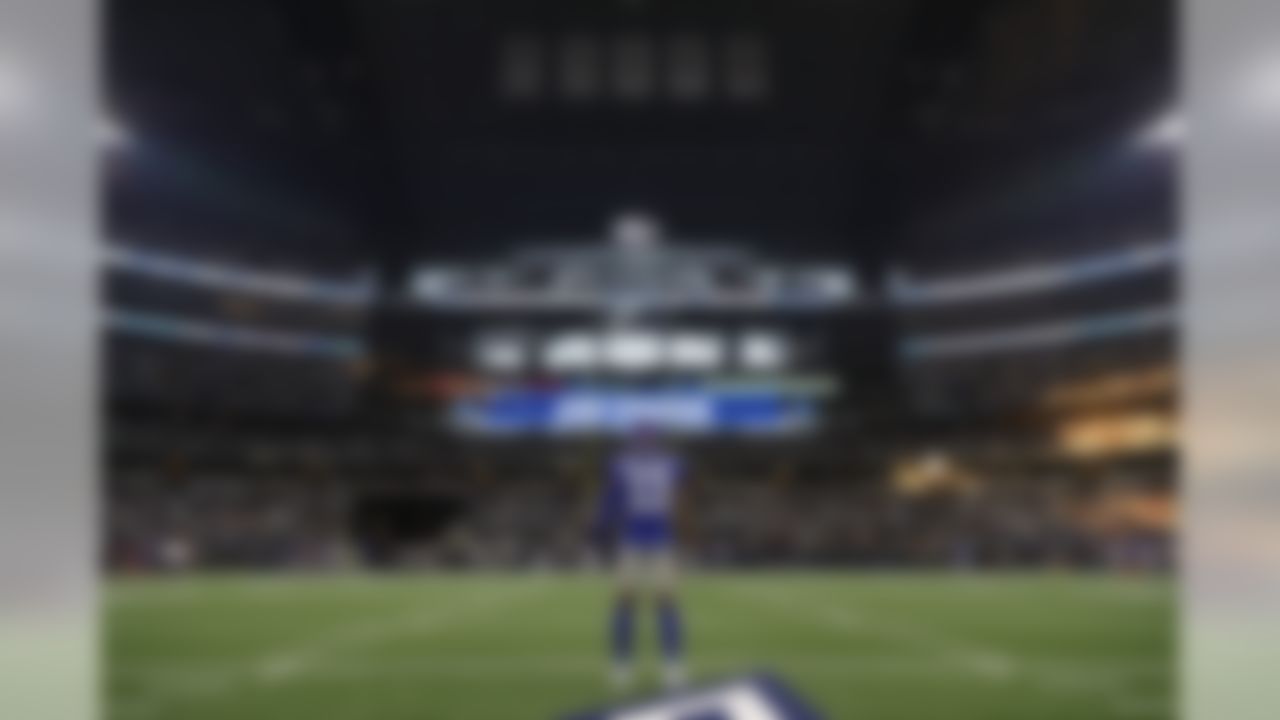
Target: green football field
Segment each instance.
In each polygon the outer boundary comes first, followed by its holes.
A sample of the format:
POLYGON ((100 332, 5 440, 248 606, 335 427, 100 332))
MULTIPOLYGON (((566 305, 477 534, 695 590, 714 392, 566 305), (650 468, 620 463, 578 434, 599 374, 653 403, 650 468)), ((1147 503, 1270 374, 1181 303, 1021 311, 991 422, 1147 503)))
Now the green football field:
MULTIPOLYGON (((111 720, 497 720, 553 717, 609 700, 603 642, 609 584, 592 576, 429 575, 372 577, 235 576, 113 581, 106 599, 106 691, 111 720)), ((684 592, 694 679, 711 679, 753 669, 775 670, 831 717, 855 720, 1103 720, 1109 718, 1172 718, 1174 714, 1175 593, 1169 579, 1056 575, 846 574, 736 574, 688 578, 684 592)), ((647 617, 640 636, 652 649, 652 624, 647 617)))

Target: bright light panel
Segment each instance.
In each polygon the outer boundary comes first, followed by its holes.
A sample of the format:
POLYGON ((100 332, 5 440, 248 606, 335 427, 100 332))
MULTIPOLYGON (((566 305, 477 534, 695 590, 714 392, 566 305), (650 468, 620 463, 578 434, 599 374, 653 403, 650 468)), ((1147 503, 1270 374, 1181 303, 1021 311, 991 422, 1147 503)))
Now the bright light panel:
POLYGON ((671 368, 685 370, 701 370, 708 371, 718 369, 724 362, 724 348, 721 339, 713 333, 689 333, 676 333, 669 339, 667 351, 667 361, 671 368))
POLYGON ((526 367, 528 359, 527 346, 521 338, 515 335, 504 335, 485 336, 479 340, 476 350, 476 361, 481 368, 489 372, 504 373, 518 372, 526 367))
POLYGON ((848 271, 838 268, 820 268, 812 273, 812 281, 815 287, 824 297, 838 301, 851 299, 855 292, 855 284, 854 279, 848 271))
POLYGON ((786 340, 777 333, 769 331, 754 331, 744 335, 741 340, 739 348, 739 358, 742 366, 746 369, 756 371, 774 371, 782 368, 789 362, 789 354, 786 340))
POLYGON ((574 332, 554 336, 543 348, 543 364, 549 371, 589 371, 598 367, 601 359, 601 349, 598 337, 591 333, 574 332))
POLYGON ((454 299, 458 285, 458 278, 456 273, 451 269, 430 267, 419 269, 415 274, 412 281, 412 293, 418 297, 431 300, 441 300, 454 299))
POLYGON ((611 238, 615 245, 627 251, 636 252, 642 252, 654 249, 660 242, 662 234, 662 227, 656 218, 642 212, 622 212, 613 219, 610 229, 611 238))
POLYGON ((643 372, 657 369, 663 362, 663 340, 658 334, 645 331, 626 330, 607 333, 604 340, 604 354, 606 362, 611 369, 623 372, 643 372))

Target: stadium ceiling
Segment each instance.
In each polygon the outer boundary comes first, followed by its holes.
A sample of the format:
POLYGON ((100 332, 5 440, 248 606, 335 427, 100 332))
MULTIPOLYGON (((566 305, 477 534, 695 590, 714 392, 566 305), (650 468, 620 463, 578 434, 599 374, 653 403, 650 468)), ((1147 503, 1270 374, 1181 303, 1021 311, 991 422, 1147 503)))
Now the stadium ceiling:
POLYGON ((619 208, 639 207, 654 211, 681 235, 739 236, 774 254, 829 257, 836 251, 873 272, 897 251, 908 219, 964 187, 984 187, 998 167, 1054 141, 1150 111, 1167 88, 1160 85, 1136 100, 1130 90, 1159 72, 1167 3, 1145 0, 1122 3, 1040 0, 755 1, 561 0, 534 3, 505 0, 225 0, 213 3, 112 0, 107 14, 107 110, 130 132, 130 151, 110 160, 111 232, 199 245, 241 238, 257 252, 302 253, 312 262, 372 259, 391 269, 407 269, 415 258, 476 259, 506 251, 517 237, 592 234, 619 208), (1092 64, 1113 70, 1083 96, 1072 86, 1090 77, 1092 64), (537 78, 519 74, 537 65, 537 78))

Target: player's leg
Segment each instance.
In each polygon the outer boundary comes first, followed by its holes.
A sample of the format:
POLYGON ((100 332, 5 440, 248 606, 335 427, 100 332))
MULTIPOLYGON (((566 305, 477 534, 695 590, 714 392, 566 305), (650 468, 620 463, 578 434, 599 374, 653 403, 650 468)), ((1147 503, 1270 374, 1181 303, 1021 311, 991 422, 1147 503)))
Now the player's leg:
POLYGON ((620 689, 625 689, 632 683, 633 673, 635 609, 640 570, 640 558, 634 550, 624 547, 619 553, 617 562, 616 583, 610 630, 612 661, 612 679, 615 686, 620 689))
POLYGON ((670 688, 681 687, 686 681, 684 665, 684 631, 677 590, 678 573, 675 552, 670 548, 657 551, 652 558, 652 566, 658 624, 663 660, 664 683, 670 688))

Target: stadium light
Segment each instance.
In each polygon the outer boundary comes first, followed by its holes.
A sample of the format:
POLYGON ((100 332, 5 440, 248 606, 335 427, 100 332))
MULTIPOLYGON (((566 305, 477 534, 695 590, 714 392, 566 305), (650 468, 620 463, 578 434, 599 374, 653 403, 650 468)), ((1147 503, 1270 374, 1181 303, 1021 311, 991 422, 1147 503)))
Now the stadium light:
POLYGON ((822 267, 813 270, 810 274, 810 281, 815 292, 825 299, 836 302, 848 301, 854 297, 856 290, 856 281, 850 273, 842 268, 822 267))
POLYGON ((661 223, 654 217, 643 212, 631 211, 618 214, 610 224, 610 238, 615 245, 627 252, 645 252, 654 249, 660 242, 662 235, 661 223))
POLYGON ((943 476, 951 470, 951 458, 944 452, 936 449, 927 452, 919 461, 919 470, 927 476, 935 478, 943 476))
POLYGON ((518 372, 526 367, 528 359, 527 347, 519 336, 512 334, 498 334, 480 338, 476 348, 476 362, 484 370, 497 373, 507 373, 518 372))
POLYGON ((605 360, 611 369, 626 373, 636 373, 656 370, 663 362, 663 339, 657 333, 635 330, 618 330, 606 334, 603 344, 605 360))
POLYGON ((724 362, 724 348, 721 339, 712 333, 697 333, 688 332, 674 334, 668 341, 667 360, 673 369, 711 371, 719 368, 724 362))
POLYGON ((588 371, 596 369, 600 363, 600 343, 598 337, 591 333, 573 332, 558 335, 552 338, 545 344, 542 354, 542 363, 546 369, 553 371, 588 371))
POLYGON ((434 267, 424 267, 417 270, 411 281, 410 291, 415 296, 424 300, 440 302, 457 299, 457 291, 460 283, 457 273, 451 269, 434 267))
POLYGON ((785 339, 772 331, 752 331, 742 337, 739 348, 739 359, 742 366, 746 369, 756 371, 772 371, 779 370, 788 363, 788 349, 785 339))
POLYGON ((1185 138, 1186 130, 1185 118, 1177 109, 1166 112, 1153 120, 1140 131, 1137 141, 1139 146, 1146 149, 1162 150, 1175 148, 1181 145, 1185 138))

